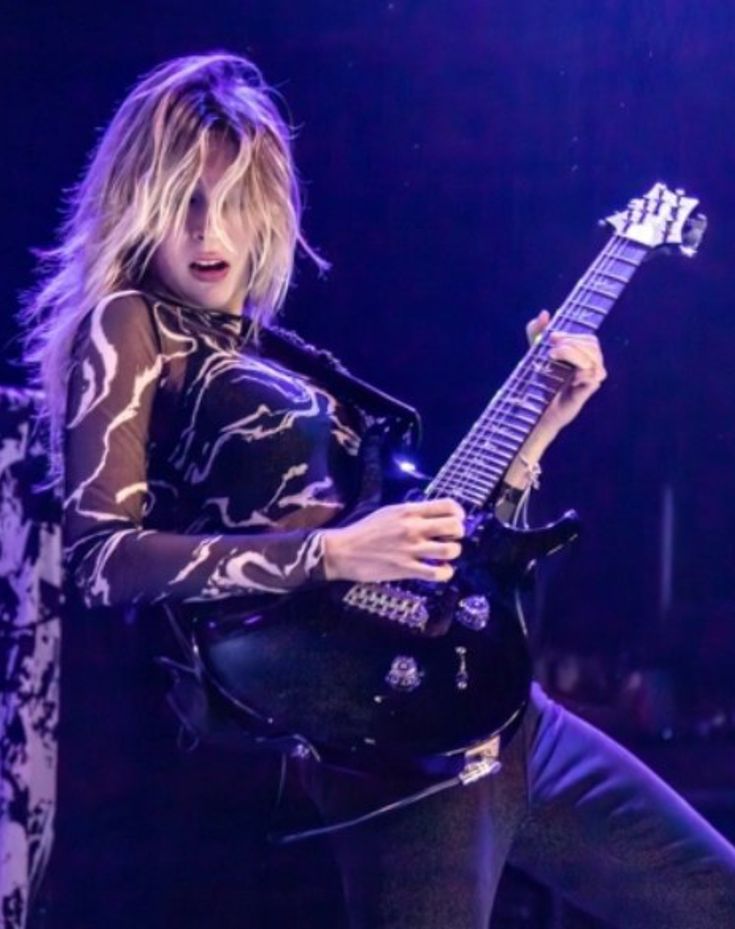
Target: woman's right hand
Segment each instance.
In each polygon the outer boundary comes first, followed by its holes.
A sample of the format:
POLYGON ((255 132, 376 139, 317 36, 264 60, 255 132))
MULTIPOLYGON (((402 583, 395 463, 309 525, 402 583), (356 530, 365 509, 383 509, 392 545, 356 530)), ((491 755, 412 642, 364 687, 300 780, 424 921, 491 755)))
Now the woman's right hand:
POLYGON ((324 566, 327 579, 372 582, 400 580, 412 578, 440 582, 449 581, 455 572, 451 563, 461 554, 460 540, 464 535, 464 512, 461 506, 450 497, 382 507, 356 522, 347 526, 324 530, 324 566))

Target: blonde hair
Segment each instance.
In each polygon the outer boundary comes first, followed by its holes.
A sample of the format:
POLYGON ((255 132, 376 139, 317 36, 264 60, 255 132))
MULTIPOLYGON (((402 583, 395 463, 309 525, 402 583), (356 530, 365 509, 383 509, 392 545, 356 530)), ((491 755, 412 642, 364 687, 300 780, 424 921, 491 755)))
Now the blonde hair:
POLYGON ((61 449, 72 344, 77 328, 89 310, 114 291, 140 282, 158 245, 169 231, 183 230, 188 204, 214 139, 224 137, 233 143, 236 155, 215 190, 208 222, 225 240, 222 212, 229 193, 239 186, 240 200, 253 234, 248 263, 247 308, 255 333, 275 316, 284 299, 292 277, 295 251, 299 245, 322 271, 329 265, 308 245, 301 231, 302 200, 291 152, 292 131, 280 115, 272 91, 253 62, 224 51, 169 60, 143 77, 123 101, 92 153, 79 183, 68 192, 57 247, 35 251, 39 269, 39 284, 23 296, 19 318, 23 331, 24 360, 43 399, 39 418, 44 421, 51 458, 51 485, 62 477, 61 449))

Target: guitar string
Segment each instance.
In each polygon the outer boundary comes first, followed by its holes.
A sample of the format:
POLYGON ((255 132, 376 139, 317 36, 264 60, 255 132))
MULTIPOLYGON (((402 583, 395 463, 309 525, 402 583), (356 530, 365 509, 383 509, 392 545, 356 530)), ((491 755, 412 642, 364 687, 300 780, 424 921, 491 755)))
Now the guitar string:
MULTIPOLYGON (((562 313, 546 331, 564 331, 571 324, 582 323, 590 305, 580 301, 578 297, 584 297, 587 291, 598 292, 598 288, 594 286, 610 267, 625 252, 624 248, 614 253, 605 250, 591 270, 579 283, 568 300, 564 304, 562 309, 567 311, 562 313)), ((499 421, 502 426, 509 427, 523 434, 524 430, 523 425, 518 425, 518 417, 514 414, 519 405, 510 396, 512 391, 517 389, 525 381, 511 376, 498 394, 494 407, 482 426, 495 425, 495 420, 499 421)), ((596 310, 606 314, 612 307, 602 308, 597 307, 596 310)), ((548 384, 538 383, 539 388, 553 389, 548 384)), ((553 372, 552 379, 561 383, 562 379, 553 372)), ((622 292, 622 288, 619 293, 610 296, 615 301, 622 292)), ((536 372, 532 371, 530 377, 532 382, 536 372)), ((533 409, 537 416, 544 412, 533 409)), ((521 422, 529 423, 521 418, 521 422)), ((512 439, 518 439, 511 434, 512 439)))
MULTIPOLYGON (((484 459, 477 448, 477 438, 485 442, 492 427, 499 428, 518 444, 519 438, 507 430, 514 429, 523 435, 524 431, 513 414, 518 404, 510 398, 511 391, 522 394, 539 374, 532 369, 538 361, 530 352, 521 361, 521 368, 531 369, 527 377, 510 376, 490 406, 480 417, 470 433, 450 457, 435 479, 434 483, 447 483, 457 491, 467 490, 469 481, 478 486, 483 494, 492 490, 493 485, 487 486, 472 480, 472 474, 451 473, 464 465, 473 464, 484 459)), ((600 294, 599 280, 627 250, 627 240, 616 242, 615 236, 609 242, 587 272, 580 280, 558 312, 556 323, 552 323, 546 331, 563 331, 571 323, 579 323, 588 311, 588 306, 580 305, 579 296, 584 301, 587 291, 600 294)), ((540 390, 542 398, 544 389, 549 389, 547 370, 545 382, 535 384, 540 390)), ((494 477, 496 482, 511 461, 512 456, 494 477)), ((548 345, 548 339, 545 345, 535 346, 538 357, 548 345)), ((563 384, 563 378, 557 377, 554 371, 550 379, 563 384)), ((623 291, 622 286, 618 293, 610 296, 614 303, 623 291)), ((606 315, 613 306, 605 308, 595 308, 606 315)), ((499 464, 490 456, 496 470, 499 464)), ((546 396, 542 403, 551 402, 546 396)), ((542 414, 543 410, 537 416, 536 423, 542 414)), ((541 363, 549 363, 545 357, 541 363)), ((437 488, 430 496, 436 496, 437 488)))
MULTIPOLYGON (((436 483, 446 483, 458 491, 477 490, 486 495, 501 476, 524 437, 524 426, 535 425, 543 412, 536 411, 535 423, 517 414, 519 403, 509 396, 524 380, 510 377, 499 393, 490 412, 486 411, 475 424, 468 441, 464 441, 442 470, 444 479, 440 482, 437 475, 436 483), (499 429, 516 443, 516 448, 503 446, 498 457, 482 454, 482 446, 493 429, 496 435, 499 429), (469 471, 457 473, 458 468, 469 466, 469 471), (471 473, 479 468, 479 476, 471 473), (488 474, 492 480, 487 484, 488 474), (521 434, 514 435, 512 429, 521 434)), ((550 325, 546 331, 568 331, 570 325, 585 325, 584 320, 590 308, 606 316, 637 269, 638 262, 626 261, 634 267, 627 279, 611 273, 611 269, 630 248, 627 240, 617 243, 612 239, 560 309, 555 325, 550 325), (607 296, 601 289, 601 278, 613 280, 622 285, 616 293, 609 292, 610 306, 602 308, 584 302, 589 292, 607 296), (613 251, 617 245, 623 246, 613 251)), ((550 401, 543 394, 542 389, 550 390, 548 370, 545 382, 535 384, 545 403, 550 401)), ((562 383, 562 379, 554 376, 550 379, 562 383)), ((538 372, 531 371, 532 381, 538 372)), ((531 361, 529 355, 523 361, 531 361)))
MULTIPOLYGON (((535 420, 537 423, 551 399, 543 395, 550 389, 549 380, 562 384, 564 380, 556 374, 546 355, 548 338, 528 351, 518 366, 521 370, 512 373, 489 406, 478 419, 472 429, 443 466, 432 483, 439 486, 427 493, 428 500, 434 498, 441 492, 441 485, 448 485, 464 501, 468 496, 489 495, 522 443, 524 430, 515 414, 518 404, 512 397, 526 394, 530 386, 536 387, 545 405, 535 420), (489 434, 499 428, 517 445, 510 448, 511 456, 501 467, 492 454, 486 457, 481 454, 478 444, 487 440, 489 434), (493 475, 490 485, 473 475, 473 467, 482 461, 484 472, 493 475), (539 362, 547 366, 543 381, 538 381, 538 370, 533 370, 539 362), (516 430, 522 436, 514 436, 510 430, 516 430)), ((545 331, 569 331, 569 327, 581 323, 589 328, 584 321, 590 311, 601 313, 600 326, 635 273, 642 257, 634 263, 630 256, 632 242, 619 236, 612 236, 600 254, 576 285, 545 331), (622 257, 631 268, 630 276, 622 281, 618 275, 610 277, 609 272, 620 267, 622 257), (609 307, 599 307, 588 302, 593 294, 612 301, 609 307), (615 294, 610 288, 602 288, 602 278, 616 281, 620 286, 615 294)), ((469 499, 471 506, 483 506, 485 501, 469 499)))

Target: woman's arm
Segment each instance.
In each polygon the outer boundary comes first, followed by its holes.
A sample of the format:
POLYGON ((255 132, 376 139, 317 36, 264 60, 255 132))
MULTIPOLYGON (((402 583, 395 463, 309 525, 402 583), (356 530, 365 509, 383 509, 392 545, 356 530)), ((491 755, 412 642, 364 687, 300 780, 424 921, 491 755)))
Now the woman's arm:
POLYGON ((148 491, 146 459, 152 407, 164 359, 147 305, 139 295, 120 296, 94 310, 82 325, 75 347, 73 367, 70 376, 65 437, 65 481, 63 525, 65 563, 87 606, 105 606, 165 600, 204 601, 257 592, 285 592, 323 579, 323 541, 321 532, 305 530, 256 534, 187 534, 143 529, 142 522, 148 491))
MULTIPOLYGON (((523 490, 531 483, 543 454, 562 429, 576 418, 592 395, 598 390, 607 375, 599 342, 594 335, 553 332, 549 335, 553 344, 549 356, 554 360, 564 362, 575 369, 573 374, 551 403, 509 467, 503 481, 509 486, 523 490)), ((527 324, 526 333, 530 344, 539 337, 550 321, 550 313, 544 311, 527 324)))

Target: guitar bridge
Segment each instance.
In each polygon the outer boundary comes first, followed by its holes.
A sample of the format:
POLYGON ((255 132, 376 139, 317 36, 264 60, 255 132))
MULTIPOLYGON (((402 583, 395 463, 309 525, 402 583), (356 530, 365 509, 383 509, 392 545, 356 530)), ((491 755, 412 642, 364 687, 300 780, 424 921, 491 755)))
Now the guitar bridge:
POLYGON ((429 612, 426 605, 426 597, 414 593, 408 590, 388 584, 364 584, 354 584, 344 596, 343 602, 346 606, 374 616, 404 625, 416 631, 424 631, 429 619, 429 612))

